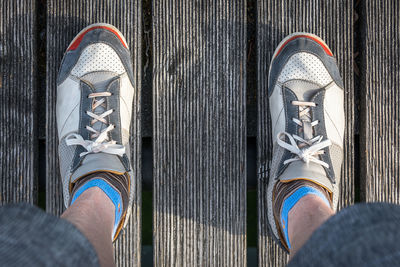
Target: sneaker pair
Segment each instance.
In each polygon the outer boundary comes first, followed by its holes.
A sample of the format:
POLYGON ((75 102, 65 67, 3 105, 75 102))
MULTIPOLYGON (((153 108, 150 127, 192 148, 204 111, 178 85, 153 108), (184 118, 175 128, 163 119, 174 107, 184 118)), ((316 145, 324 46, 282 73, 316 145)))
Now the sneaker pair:
MULTIPOLYGON (((113 235, 114 241, 122 227, 128 222, 133 198, 134 187, 132 167, 129 158, 129 143, 133 96, 135 91, 131 58, 125 38, 115 27, 107 24, 94 24, 81 31, 68 47, 61 66, 57 82, 57 119, 59 143, 60 170, 63 181, 64 203, 67 208, 84 190, 92 186, 98 186, 107 194, 116 206, 116 215, 113 235)), ((285 38, 276 50, 270 67, 268 91, 269 96, 273 138, 273 158, 267 192, 268 211, 268 221, 274 237, 283 247, 288 248, 279 214, 282 207, 275 208, 277 187, 283 193, 283 201, 293 192, 293 188, 301 188, 303 182, 313 185, 325 195, 333 209, 337 204, 337 193, 343 154, 344 113, 343 104, 343 83, 331 51, 323 41, 314 35, 303 33, 297 33, 285 38), (293 182, 294 186, 282 186, 293 182)))

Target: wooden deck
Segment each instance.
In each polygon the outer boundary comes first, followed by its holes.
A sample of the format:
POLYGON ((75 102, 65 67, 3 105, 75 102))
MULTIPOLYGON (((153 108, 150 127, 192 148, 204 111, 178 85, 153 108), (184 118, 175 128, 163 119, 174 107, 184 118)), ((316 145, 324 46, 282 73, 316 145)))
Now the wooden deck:
POLYGON ((283 37, 295 31, 307 31, 321 36, 333 50, 345 83, 346 133, 340 204, 341 208, 357 202, 385 201, 400 203, 399 155, 400 151, 400 3, 396 0, 300 0, 294 1, 272 0, 203 0, 199 1, 171 0, 161 1, 113 0, 2 0, 0 7, 0 204, 25 201, 36 205, 40 199, 38 186, 45 188, 46 211, 58 215, 64 210, 58 164, 57 139, 55 119, 56 75, 64 52, 69 43, 82 28, 92 23, 103 22, 111 23, 121 30, 130 45, 139 94, 135 95, 132 132, 132 161, 137 179, 133 215, 127 228, 115 245, 115 255, 118 266, 141 266, 142 206, 142 168, 148 161, 142 161, 142 137, 152 138, 153 200, 153 258, 155 266, 245 266, 247 262, 247 225, 246 184, 249 165, 246 155, 248 138, 257 137, 257 169, 249 170, 257 174, 258 210, 258 266, 283 266, 287 261, 286 255, 273 242, 268 233, 265 197, 271 151, 267 94, 267 72, 274 49, 283 37), (45 176, 46 184, 39 183, 45 176))

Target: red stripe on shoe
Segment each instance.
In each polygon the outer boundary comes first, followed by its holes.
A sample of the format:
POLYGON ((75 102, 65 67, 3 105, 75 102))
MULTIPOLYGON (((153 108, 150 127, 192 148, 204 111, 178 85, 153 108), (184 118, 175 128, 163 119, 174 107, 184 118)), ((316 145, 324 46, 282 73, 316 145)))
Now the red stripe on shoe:
POLYGON ((127 48, 128 48, 126 44, 118 32, 111 28, 106 26, 95 26, 91 28, 90 28, 78 36, 74 42, 68 47, 67 51, 74 50, 77 48, 83 39, 84 36, 89 32, 93 30, 101 28, 101 29, 105 29, 115 34, 119 39, 126 49, 127 48))
POLYGON ((334 56, 333 55, 330 49, 322 42, 318 39, 314 37, 307 35, 296 35, 286 41, 279 49, 275 57, 277 57, 283 49, 289 42, 298 38, 308 38, 316 42, 323 48, 327 55, 332 56, 334 56))

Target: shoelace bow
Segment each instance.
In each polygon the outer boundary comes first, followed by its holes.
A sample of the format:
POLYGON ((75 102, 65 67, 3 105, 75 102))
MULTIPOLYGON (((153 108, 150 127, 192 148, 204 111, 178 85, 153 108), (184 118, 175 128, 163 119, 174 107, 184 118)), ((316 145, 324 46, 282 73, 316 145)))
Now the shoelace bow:
MULTIPOLYGON (((284 165, 292 162, 301 160, 308 164, 310 161, 321 165, 329 169, 329 165, 325 162, 318 159, 318 155, 324 154, 323 149, 331 145, 331 141, 329 139, 322 141, 323 136, 317 136, 313 137, 311 133, 311 139, 302 138, 294 134, 290 134, 286 132, 280 132, 277 136, 277 144, 286 149, 292 153, 296 155, 296 157, 289 159, 284 161, 284 165), (290 142, 290 144, 284 141, 284 136, 287 136, 290 142)), ((292 118, 293 122, 303 128, 303 132, 307 130, 304 129, 306 127, 309 129, 307 131, 312 131, 312 127, 316 126, 320 121, 311 121, 310 111, 310 107, 314 107, 317 105, 313 102, 297 101, 292 101, 292 105, 299 106, 299 116, 300 120, 296 118, 292 118)))
MULTIPOLYGON (((88 151, 80 153, 80 158, 90 153, 97 153, 101 152, 111 154, 122 156, 125 152, 125 147, 122 145, 116 144, 116 141, 112 140, 108 140, 108 133, 116 127, 112 123, 105 129, 101 132, 97 131, 92 127, 95 123, 99 121, 105 124, 109 124, 108 123, 105 117, 110 115, 113 111, 113 109, 110 109, 101 114, 96 114, 88 110, 86 114, 92 118, 91 123, 85 127, 88 131, 92 133, 90 137, 92 139, 97 138, 94 140, 84 140, 82 136, 74 133, 70 134, 66 137, 66 143, 68 146, 75 145, 79 145, 85 148, 88 151)), ((105 97, 113 95, 109 92, 98 92, 89 94, 88 98, 94 98, 92 106, 92 111, 94 111, 98 107, 105 103, 105 97), (104 97, 99 100, 95 99, 100 97, 104 97)))

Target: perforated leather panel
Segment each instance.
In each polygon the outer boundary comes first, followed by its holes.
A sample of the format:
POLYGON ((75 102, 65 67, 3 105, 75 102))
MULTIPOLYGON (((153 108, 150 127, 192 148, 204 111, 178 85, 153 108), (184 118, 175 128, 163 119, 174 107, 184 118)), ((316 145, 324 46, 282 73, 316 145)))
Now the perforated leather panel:
POLYGON ((115 51, 108 45, 101 43, 97 43, 87 47, 82 53, 77 63, 70 74, 80 77, 88 73, 95 71, 108 71, 113 72, 117 74, 121 74, 125 72, 123 65, 119 57, 115 51))
POLYGON ((304 53, 298 53, 292 56, 287 63, 283 69, 278 79, 278 81, 282 83, 287 81, 296 79, 310 81, 318 84, 322 86, 325 86, 330 83, 332 79, 330 75, 321 61, 315 56, 309 53, 302 52, 304 53))

